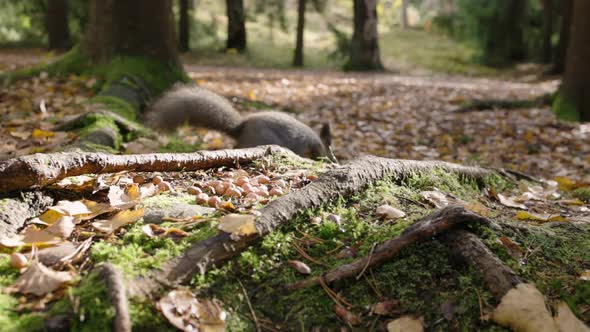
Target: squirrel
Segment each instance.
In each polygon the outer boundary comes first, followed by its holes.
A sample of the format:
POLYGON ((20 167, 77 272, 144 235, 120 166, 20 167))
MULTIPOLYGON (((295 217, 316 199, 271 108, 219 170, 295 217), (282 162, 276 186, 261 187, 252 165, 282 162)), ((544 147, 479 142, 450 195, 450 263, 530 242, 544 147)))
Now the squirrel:
POLYGON ((245 116, 241 116, 228 100, 218 94, 194 85, 176 85, 156 100, 148 109, 146 113, 146 122, 149 126, 167 131, 171 131, 186 123, 195 126, 220 131, 236 139, 238 148, 242 148, 273 144, 285 147, 303 157, 315 159, 326 157, 335 162, 335 159, 330 149, 331 137, 329 124, 324 124, 319 135, 305 124, 285 113, 273 111, 265 111, 245 116))

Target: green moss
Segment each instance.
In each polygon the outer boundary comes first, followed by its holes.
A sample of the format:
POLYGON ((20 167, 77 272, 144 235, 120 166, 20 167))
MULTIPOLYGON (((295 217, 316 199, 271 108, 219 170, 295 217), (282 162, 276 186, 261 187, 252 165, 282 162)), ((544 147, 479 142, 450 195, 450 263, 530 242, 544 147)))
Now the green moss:
POLYGON ((433 190, 437 189, 442 192, 451 193, 461 197, 467 197, 480 192, 479 184, 471 178, 467 177, 460 177, 451 173, 441 170, 433 170, 433 171, 414 174, 407 179, 407 186, 416 190, 433 190))
POLYGON ((122 99, 110 96, 99 95, 94 97, 89 100, 90 103, 97 103, 102 104, 106 106, 108 110, 118 114, 129 120, 136 120, 136 111, 132 105, 122 99))
POLYGON ((194 152, 202 149, 202 148, 200 143, 194 144, 188 144, 178 137, 171 137, 167 144, 160 148, 160 152, 172 153, 176 152, 177 153, 194 152))
POLYGON ((105 283, 99 276, 97 272, 92 272, 82 280, 78 286, 69 288, 67 296, 65 296, 54 305, 49 312, 54 315, 59 314, 67 314, 72 316, 72 320, 71 331, 87 332, 96 331, 110 331, 112 328, 112 323, 115 316, 115 311, 111 304, 105 283), (74 301, 75 305, 70 301, 74 301))
POLYGON ((554 100, 552 109, 555 114, 557 118, 564 120, 573 121, 580 121, 580 115, 578 111, 575 103, 573 99, 562 92, 558 92, 554 100))
POLYGON ((120 132, 114 120, 110 117, 106 115, 96 113, 92 113, 85 117, 84 121, 82 123, 82 128, 78 132, 79 137, 83 140, 90 135, 92 135, 94 132, 108 128, 112 129, 116 134, 115 139, 113 146, 114 149, 118 150, 122 142, 122 137, 120 132))
POLYGON ((587 203, 590 203, 590 187, 583 187, 585 188, 580 188, 576 189, 573 191, 571 193, 572 196, 581 200, 587 203))

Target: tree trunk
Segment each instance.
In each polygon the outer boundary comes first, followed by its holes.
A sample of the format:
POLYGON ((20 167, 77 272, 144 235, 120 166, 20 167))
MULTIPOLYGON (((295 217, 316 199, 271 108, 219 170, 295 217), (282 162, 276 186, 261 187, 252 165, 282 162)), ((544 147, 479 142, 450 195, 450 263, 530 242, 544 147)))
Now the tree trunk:
POLYGON ((588 19, 590 15, 590 1, 586 0, 573 0, 573 13, 571 25, 569 45, 566 56, 565 72, 559 96, 556 101, 557 106, 556 110, 557 114, 563 118, 573 120, 578 120, 586 122, 590 121, 590 66, 588 62, 590 58, 590 23, 588 19))
POLYGON ((408 19, 407 14, 408 4, 408 0, 402 0, 401 7, 401 25, 403 29, 407 29, 408 27, 408 19))
POLYGON ((378 0, 354 0, 354 30, 351 44, 350 57, 349 61, 345 68, 351 70, 382 70, 383 66, 380 59, 378 42, 377 17, 376 5, 378 0))
POLYGON ((118 55, 139 56, 158 59, 168 62, 179 63, 178 58, 171 0, 146 0, 138 1, 92 0, 90 6, 90 20, 82 47, 85 54, 95 62, 106 61, 118 55))
POLYGON ((490 3, 489 6, 493 6, 494 11, 490 18, 480 23, 484 35, 483 56, 483 62, 488 65, 495 66, 501 66, 518 61, 522 61, 526 59, 526 49, 524 39, 523 23, 527 7, 526 2, 521 0, 516 1, 512 0, 499 0, 494 3, 490 3))
POLYGON ((551 41, 553 32, 553 17, 554 15, 553 0, 542 0, 543 12, 543 39, 542 62, 545 63, 550 63, 552 58, 552 45, 551 41))
POLYGON ((182 52, 186 52, 190 50, 189 44, 190 36, 190 0, 179 0, 179 50, 182 52))
POLYGON ((227 49, 235 49, 241 52, 246 49, 246 39, 245 16, 245 12, 244 7, 243 0, 226 0, 226 4, 228 23, 227 43, 226 46, 227 49))
POLYGON ((554 60, 553 67, 551 71, 552 74, 559 74, 563 73, 565 69, 565 65, 566 53, 569 43, 572 15, 573 0, 563 0, 561 3, 562 8, 561 21, 560 33, 559 40, 555 54, 554 60))
POLYGON ((297 27, 296 46, 294 54, 293 66, 298 67, 302 67, 304 64, 303 48, 304 46, 304 30, 305 20, 306 0, 298 0, 298 20, 297 27))
POLYGON ((48 0, 47 4, 46 23, 46 28, 48 35, 49 49, 56 50, 65 50, 69 49, 71 45, 70 34, 68 23, 68 0, 48 0))

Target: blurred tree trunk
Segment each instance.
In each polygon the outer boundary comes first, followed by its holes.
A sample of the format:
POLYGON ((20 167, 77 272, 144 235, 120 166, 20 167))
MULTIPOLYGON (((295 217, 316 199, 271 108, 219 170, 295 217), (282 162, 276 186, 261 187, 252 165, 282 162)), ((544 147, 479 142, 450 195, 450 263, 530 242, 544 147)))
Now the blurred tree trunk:
POLYGON ((305 20, 306 0, 298 0, 298 18, 297 27, 296 46, 294 54, 293 66, 298 67, 302 67, 304 64, 304 58, 303 54, 304 44, 304 30, 305 20))
POLYGON ((544 63, 550 63, 552 58, 552 50, 553 50, 551 41, 553 32, 553 19, 554 15, 553 0, 542 0, 543 14, 543 38, 542 61, 544 63))
POLYGON ((578 120, 586 122, 590 122, 590 64, 588 60, 590 56, 590 22, 590 1, 586 0, 573 0, 573 6, 569 45, 567 51, 566 58, 565 71, 559 95, 556 100, 554 111, 562 118, 573 120, 578 120))
POLYGON ((345 69, 352 70, 382 70, 383 68, 380 58, 378 42, 378 32, 377 28, 378 24, 377 12, 376 8, 377 0, 354 0, 354 29, 351 43, 350 56, 349 62, 345 65, 345 69))
POLYGON ((191 0, 179 0, 179 50, 182 52, 186 52, 190 50, 190 23, 191 21, 190 16, 190 12, 191 0))
POLYGON ((520 0, 516 1, 512 0, 497 0, 488 4, 488 6, 492 6, 493 14, 485 19, 480 24, 482 30, 483 50, 483 62, 488 65, 495 66, 501 66, 526 59, 526 49, 524 39, 524 30, 523 25, 527 8, 527 1, 520 0))
POLYGON ((553 67, 550 71, 550 73, 555 74, 560 74, 564 72, 565 68, 565 62, 568 46, 570 35, 571 24, 572 18, 572 14, 573 0, 561 0, 561 23, 559 41, 556 49, 554 58, 553 63, 553 67))
POLYGON ((241 52, 245 50, 247 45, 246 40, 245 13, 243 0, 226 0, 226 4, 228 23, 227 43, 226 46, 227 49, 235 49, 241 52))
POLYGON ((49 49, 56 50, 68 50, 71 46, 70 33, 68 23, 68 0, 48 0, 47 3, 46 24, 46 28, 48 35, 49 49))
POLYGON ((129 0, 125 1, 107 0, 92 0, 90 4, 90 19, 82 45, 83 52, 94 62, 106 61, 118 55, 138 56, 156 58, 169 63, 171 62, 179 64, 174 23, 171 0, 129 0))
POLYGON ((402 0, 401 7, 401 25, 403 29, 407 29, 408 27, 408 18, 407 14, 408 4, 408 0, 402 0))

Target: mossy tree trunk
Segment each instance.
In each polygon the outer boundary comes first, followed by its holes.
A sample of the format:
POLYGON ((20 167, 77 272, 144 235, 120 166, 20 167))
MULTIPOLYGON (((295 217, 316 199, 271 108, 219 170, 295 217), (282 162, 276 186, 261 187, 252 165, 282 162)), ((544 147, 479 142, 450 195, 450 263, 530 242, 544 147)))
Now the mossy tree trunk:
POLYGON ((352 70, 382 70, 383 66, 380 59, 378 40, 378 29, 377 31, 378 22, 376 6, 377 6, 377 0, 354 0, 354 26, 353 35, 351 43, 350 56, 349 62, 345 65, 345 69, 352 70))
POLYGON ((83 52, 95 62, 106 61, 120 55, 135 56, 147 56, 169 62, 178 62, 178 57, 176 45, 176 40, 171 0, 137 0, 133 1, 93 0, 90 7, 90 20, 83 43, 83 52))
POLYGON ((179 33, 179 50, 182 52, 188 52, 190 49, 189 40, 190 42, 190 10, 191 0, 179 0, 179 21, 178 25, 179 33))
POLYGON ((46 28, 48 35, 48 48, 54 50, 68 50, 71 46, 70 33, 68 23, 68 0, 47 0, 46 24, 46 28))
POLYGON ((590 58, 590 25, 590 1, 584 0, 573 0, 573 13, 571 25, 569 45, 566 56, 565 72, 559 94, 554 105, 554 110, 558 117, 570 120, 575 120, 587 122, 590 121, 590 65, 588 61, 590 58))
POLYGON ((298 67, 302 67, 304 64, 304 57, 303 53, 304 47, 304 30, 305 20, 306 0, 298 0, 298 20, 297 24, 296 45, 294 55, 293 66, 298 67))
POLYGON ((243 0, 226 0, 226 6, 228 22, 227 42, 226 47, 228 49, 234 49, 241 52, 245 50, 247 45, 246 40, 245 13, 243 0))

